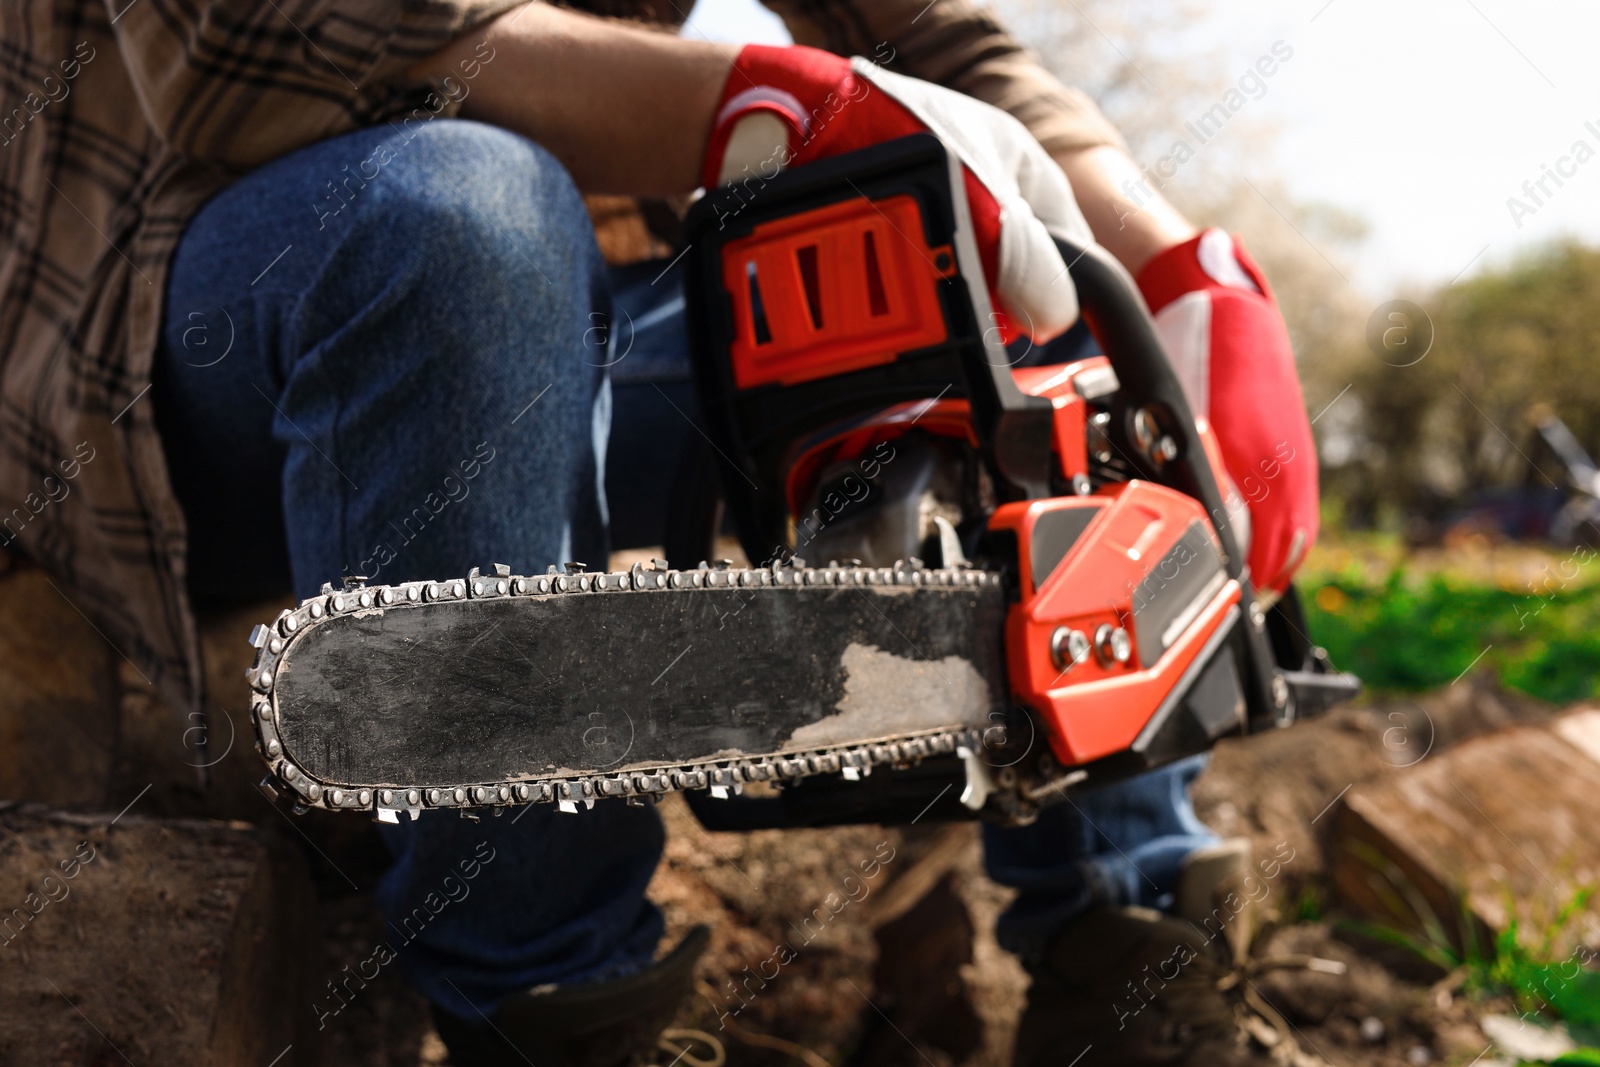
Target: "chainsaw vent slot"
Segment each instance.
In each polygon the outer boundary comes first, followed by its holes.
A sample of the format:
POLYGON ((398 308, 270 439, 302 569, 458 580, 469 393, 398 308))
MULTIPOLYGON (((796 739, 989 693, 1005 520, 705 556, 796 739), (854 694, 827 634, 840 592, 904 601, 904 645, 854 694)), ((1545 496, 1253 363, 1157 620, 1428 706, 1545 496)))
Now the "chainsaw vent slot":
POLYGON ((752 320, 757 346, 770 343, 772 338, 761 294, 756 265, 754 261, 746 261, 746 272, 752 320))
POLYGON ((862 235, 870 315, 874 317, 880 317, 887 314, 889 310, 882 273, 877 251, 874 233, 870 229, 862 235))
POLYGON ((938 268, 941 253, 949 261, 949 246, 930 247, 919 237, 926 231, 918 201, 912 195, 894 194, 878 201, 862 197, 756 223, 748 234, 721 247, 721 281, 730 305, 732 334, 729 353, 736 384, 741 390, 769 384, 790 385, 886 364, 944 342, 950 338, 941 284, 956 273, 952 262, 938 268))
POLYGON ((823 325, 823 315, 821 303, 820 281, 818 273, 818 249, 816 245, 807 245, 798 249, 796 254, 809 314, 813 327, 820 330, 823 325))

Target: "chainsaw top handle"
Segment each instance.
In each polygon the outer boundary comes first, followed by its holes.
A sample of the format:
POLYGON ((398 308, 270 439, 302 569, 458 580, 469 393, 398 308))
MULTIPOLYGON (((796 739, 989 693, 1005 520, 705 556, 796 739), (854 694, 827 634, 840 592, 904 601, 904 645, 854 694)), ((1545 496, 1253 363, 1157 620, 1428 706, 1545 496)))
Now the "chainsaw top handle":
MULTIPOLYGON (((933 135, 919 134, 771 175, 753 174, 707 193, 686 216, 688 325, 706 434, 719 456, 727 511, 750 560, 766 561, 788 552, 792 514, 784 489, 786 472, 808 445, 901 403, 965 399, 980 453, 1001 502, 1051 497, 1052 404, 1019 389, 991 302, 972 228, 960 164, 933 135)), ((1120 381, 1106 431, 1113 452, 1140 477, 1175 489, 1197 500, 1211 518, 1229 576, 1240 580, 1248 653, 1242 681, 1251 721, 1286 721, 1293 713, 1242 564, 1244 560, 1187 400, 1132 276, 1103 249, 1057 240, 1083 315, 1120 381)))
POLYGON ((1058 237, 1056 243, 1068 267, 1086 323, 1116 372, 1122 388, 1113 396, 1110 429, 1114 446, 1143 476, 1193 496, 1206 509, 1222 548, 1228 575, 1239 580, 1249 653, 1244 684, 1251 719, 1261 721, 1271 718, 1286 724, 1294 710, 1278 677, 1263 614, 1244 569, 1244 553, 1238 542, 1222 494, 1199 437, 1194 416, 1155 327, 1149 310, 1130 273, 1101 246, 1078 247, 1058 237))

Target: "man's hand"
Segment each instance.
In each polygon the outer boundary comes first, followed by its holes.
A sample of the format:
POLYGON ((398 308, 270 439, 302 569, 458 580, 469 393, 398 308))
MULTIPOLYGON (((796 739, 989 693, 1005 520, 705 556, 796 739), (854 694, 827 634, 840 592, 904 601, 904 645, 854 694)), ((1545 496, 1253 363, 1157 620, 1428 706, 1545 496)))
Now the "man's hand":
POLYGON ((1076 295, 1053 236, 1084 244, 1093 239, 1064 176, 1023 125, 1000 109, 929 83, 887 72, 860 58, 850 61, 813 48, 748 46, 741 51, 723 89, 706 156, 702 184, 708 187, 736 182, 760 183, 784 169, 920 132, 933 132, 964 165, 965 185, 980 254, 991 291, 1013 327, 1042 342, 1059 335, 1077 319, 1076 295))
POLYGON ((1281 594, 1316 537, 1318 526, 1318 464, 1287 332, 1267 282, 1236 240, 1218 228, 1152 257, 1137 279, 1156 320, 1156 325, 1196 414, 1209 419, 1231 479, 1248 504, 1250 516, 1249 564, 1256 588, 1281 594))
POLYGON ((1060 155, 1056 160, 1068 176, 1097 241, 1135 273, 1196 415, 1209 418, 1232 482, 1247 503, 1249 521, 1234 527, 1242 547, 1246 545, 1253 582, 1269 595, 1282 592, 1315 539, 1318 525, 1316 456, 1286 329, 1267 282, 1237 242, 1219 229, 1201 234, 1149 184, 1137 165, 1119 148, 1103 146, 1060 155))

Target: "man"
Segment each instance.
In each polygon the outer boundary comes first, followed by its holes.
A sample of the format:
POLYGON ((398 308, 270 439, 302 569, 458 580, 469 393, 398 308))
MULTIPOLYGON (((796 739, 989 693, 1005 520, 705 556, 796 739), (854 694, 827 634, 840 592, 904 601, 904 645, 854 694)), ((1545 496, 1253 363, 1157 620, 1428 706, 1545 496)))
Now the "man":
MULTIPOLYGON (((0 125, 0 201, 9 240, 0 263, 2 540, 53 570, 106 634, 179 707, 198 707, 198 652, 189 599, 300 593, 359 568, 386 582, 447 575, 493 559, 528 573, 549 562, 606 558, 608 503, 658 457, 611 454, 613 394, 605 345, 615 301, 579 192, 678 196, 772 160, 791 166, 922 128, 937 131, 965 161, 987 276, 998 303, 1044 341, 1070 324, 1073 307, 1049 234, 1093 235, 1141 279, 1199 411, 1209 411, 1236 481, 1288 447, 1296 452, 1254 510, 1250 564, 1262 587, 1281 588, 1315 533, 1315 467, 1286 338, 1264 280, 1225 233, 1200 234, 1158 197, 1130 215, 1121 190, 1140 175, 1091 103, 1059 85, 968 0, 863 3, 786 0, 780 7, 797 40, 876 63, 805 49, 728 49, 558 7, 501 0, 327 0, 290 3, 59 0, 8 5, 0 17, 7 54, 0 125)), ((463 863, 475 865, 472 899, 407 928, 406 967, 430 1001, 456 1062, 624 1063, 647 1049, 684 997, 700 938, 653 964, 662 922, 643 894, 663 842, 655 812, 605 803, 579 818, 539 809, 477 825, 432 817, 389 834, 397 860, 378 891, 385 913, 402 923, 463 863)), ((1169 906, 1214 840, 1186 806, 1190 767, 1148 778, 1025 831, 989 835, 991 870, 1023 891, 1001 932, 1036 976, 1018 1062, 1055 1063, 1069 1043, 1094 1045, 1093 1062, 1244 1062, 1206 956, 1138 1014, 1115 1011, 1122 984, 1194 934, 1186 924, 1122 905, 1169 906)))

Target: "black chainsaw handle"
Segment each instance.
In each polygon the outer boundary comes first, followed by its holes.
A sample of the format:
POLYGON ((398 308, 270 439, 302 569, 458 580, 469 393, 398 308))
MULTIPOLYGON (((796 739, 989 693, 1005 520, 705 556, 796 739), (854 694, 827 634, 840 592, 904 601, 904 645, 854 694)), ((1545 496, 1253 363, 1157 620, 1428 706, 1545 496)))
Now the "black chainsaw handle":
POLYGON ((1178 489, 1202 502, 1218 531, 1231 577, 1240 578, 1243 564, 1219 488, 1195 428, 1195 418, 1154 325, 1153 318, 1130 273, 1103 248, 1095 243, 1084 248, 1057 236, 1056 244, 1075 287, 1081 312, 1100 347, 1110 361, 1122 385, 1112 405, 1111 439, 1121 458, 1136 468, 1143 477, 1178 489), (1177 456, 1163 462, 1141 448, 1134 434, 1134 418, 1141 411, 1159 427, 1153 438, 1170 437, 1177 447, 1177 456))
POLYGON ((1082 315, 1116 373, 1121 386, 1112 401, 1110 435, 1113 448, 1145 478, 1172 487, 1198 500, 1210 516, 1225 555, 1228 574, 1240 581, 1248 664, 1242 664, 1251 721, 1286 721, 1294 712, 1283 698, 1286 694, 1264 626, 1254 622, 1263 617, 1244 569, 1245 563, 1219 487, 1199 438, 1194 415, 1154 325, 1151 314, 1130 273, 1103 248, 1094 244, 1083 247, 1057 236, 1056 243, 1073 281, 1082 315), (1177 451, 1165 460, 1140 447, 1133 425, 1140 413, 1156 427, 1152 439, 1171 438, 1177 451))

